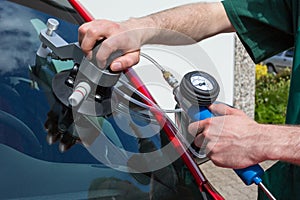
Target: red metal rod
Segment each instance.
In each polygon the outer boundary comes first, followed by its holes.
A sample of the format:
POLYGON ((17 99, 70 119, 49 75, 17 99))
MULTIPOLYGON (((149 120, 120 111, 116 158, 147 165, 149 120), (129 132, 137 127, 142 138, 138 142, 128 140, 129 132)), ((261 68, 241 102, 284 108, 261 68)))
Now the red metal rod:
POLYGON ((94 19, 90 13, 85 9, 81 3, 76 0, 69 0, 69 2, 82 18, 87 22, 92 21, 94 19))

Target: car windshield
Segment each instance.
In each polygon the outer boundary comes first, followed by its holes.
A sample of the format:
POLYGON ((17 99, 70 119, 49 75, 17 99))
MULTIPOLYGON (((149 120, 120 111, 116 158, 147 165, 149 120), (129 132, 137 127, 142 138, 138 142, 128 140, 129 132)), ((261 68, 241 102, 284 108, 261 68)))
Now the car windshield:
POLYGON ((288 57, 293 57, 294 55, 294 49, 289 49, 288 51, 287 49, 285 56, 288 57))
MULTIPOLYGON (((0 170, 1 178, 0 199, 110 199, 212 199, 209 195, 201 192, 190 172, 181 159, 174 160, 162 168, 149 172, 133 173, 121 169, 131 164, 147 165, 154 161, 145 159, 132 159, 122 152, 145 152, 162 148, 169 141, 153 117, 147 109, 135 107, 117 96, 114 114, 101 117, 80 116, 84 122, 84 126, 74 125, 74 117, 69 112, 68 108, 57 99, 52 90, 52 80, 57 73, 72 69, 74 63, 70 61, 61 61, 38 58, 37 51, 41 45, 39 34, 41 30, 46 28, 46 23, 49 18, 56 18, 60 24, 57 33, 63 37, 67 42, 76 42, 78 37, 77 33, 78 25, 83 21, 68 4, 61 2, 61 4, 50 1, 16 0, 12 1, 0 0, 0 64, 0 157, 1 161, 0 170), (88 133, 88 136, 84 135, 84 142, 75 141, 67 150, 61 147, 61 143, 67 144, 73 132, 79 133, 88 133), (136 136, 147 135, 141 139, 136 136), (64 129, 64 135, 58 134, 64 129), (60 143, 55 140, 65 140, 60 143)), ((158 155, 168 161, 168 155, 158 155)))

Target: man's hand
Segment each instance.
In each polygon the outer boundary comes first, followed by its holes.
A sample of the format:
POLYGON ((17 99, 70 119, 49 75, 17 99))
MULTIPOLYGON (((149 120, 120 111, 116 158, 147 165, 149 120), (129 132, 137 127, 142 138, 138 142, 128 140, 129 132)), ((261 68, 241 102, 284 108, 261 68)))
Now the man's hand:
POLYGON ((88 58, 92 58, 92 51, 97 41, 104 39, 96 55, 96 59, 100 68, 103 68, 105 65, 107 60, 112 53, 118 50, 122 52, 124 55, 114 60, 111 65, 111 70, 116 71, 120 71, 130 67, 134 65, 139 62, 140 47, 142 46, 143 30, 139 28, 139 22, 133 19, 127 21, 122 23, 118 23, 106 20, 95 20, 91 22, 83 24, 79 28, 79 42, 82 49, 88 58))
POLYGON ((209 108, 217 117, 207 119, 190 124, 189 129, 190 133, 196 136, 194 141, 197 146, 206 145, 206 151, 207 155, 212 161, 215 164, 222 167, 233 168, 237 169, 247 167, 251 165, 256 164, 264 160, 264 155, 262 149, 262 141, 258 142, 262 136, 262 127, 257 123, 248 117, 245 113, 240 110, 232 108, 223 104, 212 104, 209 108))

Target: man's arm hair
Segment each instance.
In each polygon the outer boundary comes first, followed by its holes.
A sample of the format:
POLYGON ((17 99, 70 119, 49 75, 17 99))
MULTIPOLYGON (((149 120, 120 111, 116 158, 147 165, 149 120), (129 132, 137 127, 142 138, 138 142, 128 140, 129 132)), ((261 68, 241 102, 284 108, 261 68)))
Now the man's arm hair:
POLYGON ((189 4, 173 8, 149 15, 140 19, 145 21, 150 28, 151 26, 156 30, 151 33, 145 36, 149 36, 143 39, 143 44, 150 43, 163 44, 170 45, 185 44, 190 43, 197 42, 209 37, 220 33, 233 32, 234 28, 228 18, 225 10, 221 2, 215 3, 197 3, 189 4))

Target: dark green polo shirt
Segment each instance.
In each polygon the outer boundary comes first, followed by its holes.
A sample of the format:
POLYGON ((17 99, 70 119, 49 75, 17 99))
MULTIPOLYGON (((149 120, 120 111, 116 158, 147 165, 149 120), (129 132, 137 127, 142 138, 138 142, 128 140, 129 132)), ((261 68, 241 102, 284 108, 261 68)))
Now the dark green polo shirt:
POLYGON ((238 35, 252 58, 256 63, 284 50, 294 46, 294 44, 297 27, 298 16, 293 15, 293 13, 298 13, 298 9, 296 5, 299 1, 271 0, 226 0, 222 2, 229 18, 236 30, 238 35))
MULTIPOLYGON (((253 61, 257 63, 271 56, 291 47, 295 46, 295 52, 288 106, 287 107, 287 115, 286 122, 289 124, 300 124, 300 58, 299 17, 300 5, 299 0, 223 0, 223 5, 231 22, 235 28, 238 35, 247 50, 253 61)), ((287 163, 279 162, 266 171, 263 179, 264 182, 277 199, 300 199, 300 167, 287 163)), ((260 191, 259 193, 259 199, 268 199, 260 191)))

